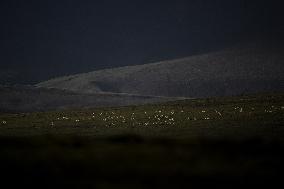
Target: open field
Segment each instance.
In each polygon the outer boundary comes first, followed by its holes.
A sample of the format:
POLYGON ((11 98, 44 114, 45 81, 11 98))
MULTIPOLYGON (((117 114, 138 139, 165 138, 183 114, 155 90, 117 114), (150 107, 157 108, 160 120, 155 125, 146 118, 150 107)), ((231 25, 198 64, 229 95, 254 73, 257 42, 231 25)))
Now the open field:
POLYGON ((0 160, 3 164, 1 168, 4 175, 2 179, 7 181, 11 185, 25 185, 45 187, 61 186, 79 188, 89 187, 94 188, 166 188, 196 186, 211 186, 215 184, 231 187, 251 186, 273 186, 280 183, 281 174, 284 167, 283 156, 284 145, 283 141, 284 131, 284 94, 268 94, 245 96, 178 101, 161 104, 125 107, 72 110, 57 112, 48 112, 5 114, 0 114, 0 160), (11 182, 10 178, 15 178, 20 182, 11 182))
POLYGON ((26 113, 10 114, 0 114, 1 125, 0 130, 0 135, 5 136, 15 136, 56 134, 97 137, 103 137, 115 135, 135 134, 145 137, 155 137, 186 138, 191 139, 195 137, 238 137, 249 137, 282 138, 284 118, 284 95, 261 95, 257 96, 248 96, 225 98, 200 99, 171 102, 163 104, 122 107, 118 108, 105 108, 63 111, 49 112, 26 113))

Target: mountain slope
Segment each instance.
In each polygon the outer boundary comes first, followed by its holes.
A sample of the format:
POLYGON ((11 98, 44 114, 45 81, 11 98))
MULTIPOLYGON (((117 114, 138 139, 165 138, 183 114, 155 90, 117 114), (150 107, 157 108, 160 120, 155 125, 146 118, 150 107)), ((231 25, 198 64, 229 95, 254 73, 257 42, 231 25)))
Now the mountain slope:
POLYGON ((174 60, 142 65, 116 68, 97 71, 53 79, 45 82, 39 83, 37 86, 49 88, 55 88, 68 90, 83 93, 111 92, 118 93, 126 93, 143 95, 166 96, 202 97, 234 95, 258 92, 275 91, 284 90, 284 65, 283 67, 284 53, 283 48, 252 45, 248 47, 241 46, 225 50, 218 52, 194 56, 182 59, 174 60))
POLYGON ((28 86, 0 86, 0 112, 30 112, 41 111, 58 110, 72 108, 87 108, 124 106, 129 105, 135 105, 149 103, 166 102, 164 101, 178 100, 178 98, 168 98, 148 96, 129 95, 123 94, 105 94, 101 93, 95 94, 80 94, 68 91, 61 90, 55 89, 50 89, 36 88, 28 86))

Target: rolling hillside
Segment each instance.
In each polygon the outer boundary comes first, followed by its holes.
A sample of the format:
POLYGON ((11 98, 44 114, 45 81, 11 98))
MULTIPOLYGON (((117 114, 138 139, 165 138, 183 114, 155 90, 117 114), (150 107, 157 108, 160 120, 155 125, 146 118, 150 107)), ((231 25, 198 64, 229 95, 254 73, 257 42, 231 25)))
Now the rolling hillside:
POLYGON ((110 107, 131 105, 135 105, 147 103, 154 103, 168 101, 173 100, 177 100, 180 98, 153 97, 155 96, 144 96, 121 94, 107 93, 87 94, 80 94, 68 91, 61 90, 55 89, 49 89, 35 88, 31 86, 0 86, 0 112, 33 112, 38 111, 59 110, 71 108, 86 108, 93 107, 91 108, 102 107, 110 107))
POLYGON ((251 45, 247 46, 240 46, 213 53, 198 55, 186 58, 142 65, 124 67, 102 70, 57 78, 37 84, 38 87, 54 88, 89 94, 101 92, 124 93, 144 95, 179 97, 200 97, 223 96, 245 94, 260 92, 275 91, 283 91, 284 87, 284 67, 283 63, 284 57, 284 49, 278 47, 263 45, 251 45))

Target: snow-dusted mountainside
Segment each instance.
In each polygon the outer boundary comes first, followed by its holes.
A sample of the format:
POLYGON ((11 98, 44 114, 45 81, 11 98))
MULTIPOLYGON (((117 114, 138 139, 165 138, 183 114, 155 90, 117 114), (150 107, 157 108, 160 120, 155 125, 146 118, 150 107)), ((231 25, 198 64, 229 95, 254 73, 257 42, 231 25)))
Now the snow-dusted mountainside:
POLYGON ((116 93, 124 93, 144 95, 179 97, 202 97, 219 96, 234 95, 258 92, 275 91, 282 91, 284 88, 284 52, 283 48, 268 46, 253 45, 249 46, 241 46, 207 54, 199 55, 186 58, 142 65, 124 67, 102 70, 86 73, 62 77, 43 82, 36 85, 39 87, 63 89, 83 93, 111 92, 116 93))

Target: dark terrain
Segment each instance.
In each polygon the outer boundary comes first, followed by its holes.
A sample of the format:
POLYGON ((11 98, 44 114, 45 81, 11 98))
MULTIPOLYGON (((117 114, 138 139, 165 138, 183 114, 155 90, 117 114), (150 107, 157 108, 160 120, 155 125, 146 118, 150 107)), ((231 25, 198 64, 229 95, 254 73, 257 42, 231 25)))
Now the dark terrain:
MULTIPOLYGON (((244 187, 265 187, 270 188, 283 184, 281 180, 284 166, 284 97, 283 93, 284 85, 283 47, 255 45, 245 47, 241 45, 221 51, 198 55, 182 59, 135 66, 121 67, 62 77, 40 83, 35 86, 7 85, 0 85, 0 140, 1 182, 3 186, 14 187, 57 188, 172 188, 207 187, 239 188, 244 187)), ((1 75, 8 80, 14 75, 6 73, 1 75)))
POLYGON ((243 187, 274 187, 283 185, 281 179, 284 166, 283 160, 284 156, 283 152, 284 148, 283 138, 284 134, 284 95, 275 93, 233 97, 185 100, 157 104, 110 108, 98 108, 45 112, 23 113, 1 113, 0 118, 0 154, 2 178, 1 183, 13 187, 55 188, 59 187, 70 188, 177 188, 200 187, 238 188, 243 187))

